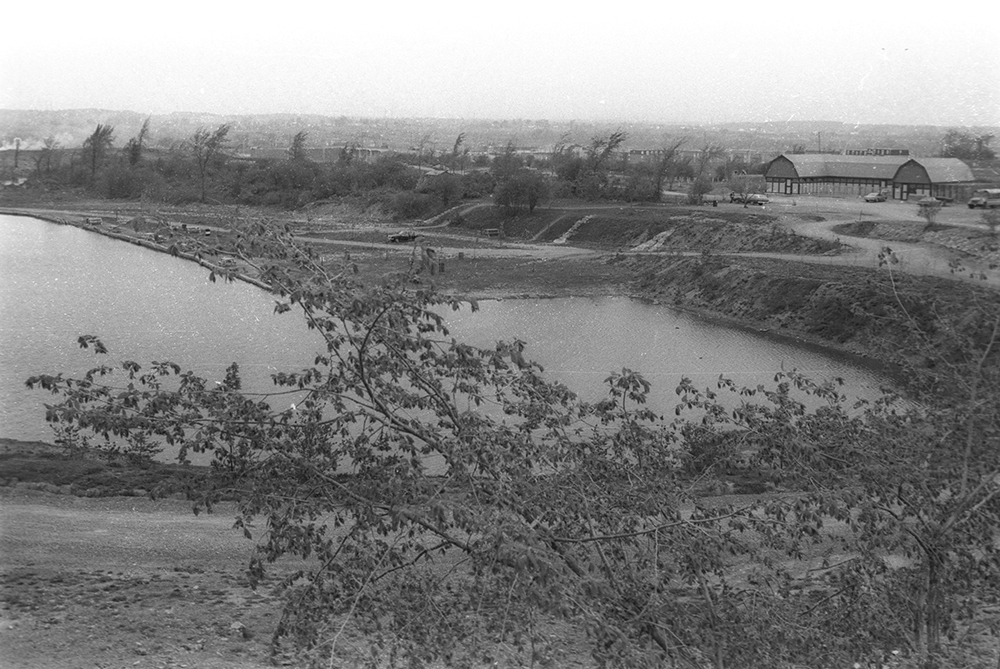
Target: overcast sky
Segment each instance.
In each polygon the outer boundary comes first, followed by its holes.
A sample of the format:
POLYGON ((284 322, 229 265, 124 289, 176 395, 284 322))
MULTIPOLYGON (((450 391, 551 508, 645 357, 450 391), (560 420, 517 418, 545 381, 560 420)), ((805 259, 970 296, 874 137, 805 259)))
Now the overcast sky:
POLYGON ((275 1, 264 4, 180 0, 162 3, 37 1, 5 6, 0 44, 0 107, 8 109, 102 108, 150 113, 189 111, 228 114, 281 112, 378 117, 519 118, 564 120, 694 122, 804 120, 956 126, 1000 125, 1000 2, 917 3, 703 2, 669 3, 662 0, 586 2, 465 2, 275 1))

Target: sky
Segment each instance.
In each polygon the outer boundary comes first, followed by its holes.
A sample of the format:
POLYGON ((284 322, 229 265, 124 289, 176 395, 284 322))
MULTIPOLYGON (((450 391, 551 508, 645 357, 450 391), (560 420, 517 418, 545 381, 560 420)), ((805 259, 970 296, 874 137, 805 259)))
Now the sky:
POLYGON ((40 0, 5 7, 4 38, 0 42, 0 109, 100 108, 154 114, 182 111, 220 114, 295 113, 373 117, 427 117, 703 123, 814 120, 860 123, 954 126, 1000 126, 1000 3, 962 0, 938 4, 769 2, 668 3, 655 0, 592 3, 512 0, 492 3, 428 1, 380 2, 371 0, 247 3, 181 0, 161 3, 40 0))

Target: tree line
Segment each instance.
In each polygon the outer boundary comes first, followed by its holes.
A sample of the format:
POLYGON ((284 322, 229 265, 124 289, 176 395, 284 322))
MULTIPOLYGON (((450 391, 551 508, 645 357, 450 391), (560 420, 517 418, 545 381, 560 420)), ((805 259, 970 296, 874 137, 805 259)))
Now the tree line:
POLYGON ((528 213, 548 198, 656 202, 680 183, 696 197, 712 188, 714 181, 727 181, 732 175, 759 172, 763 166, 746 164, 741 157, 728 157, 721 145, 707 144, 696 151, 683 152, 684 139, 667 142, 652 159, 631 159, 621 148, 627 138, 622 130, 594 137, 586 147, 572 144, 564 137, 547 155, 519 153, 512 139, 497 156, 472 155, 461 132, 447 152, 428 149, 429 139, 425 136, 411 152, 362 158, 356 145, 345 145, 333 162, 316 162, 309 159, 308 134, 303 130, 294 135, 283 159, 246 159, 231 149, 231 125, 197 129, 189 138, 164 146, 150 146, 151 129, 148 117, 138 132, 117 149, 115 127, 99 123, 78 150, 66 150, 50 137, 35 157, 35 176, 50 183, 77 186, 111 199, 145 199, 172 203, 207 202, 273 206, 291 209, 330 199, 351 198, 366 206, 378 205, 395 217, 407 219, 433 215, 465 199, 492 196, 498 208, 508 214, 528 213))

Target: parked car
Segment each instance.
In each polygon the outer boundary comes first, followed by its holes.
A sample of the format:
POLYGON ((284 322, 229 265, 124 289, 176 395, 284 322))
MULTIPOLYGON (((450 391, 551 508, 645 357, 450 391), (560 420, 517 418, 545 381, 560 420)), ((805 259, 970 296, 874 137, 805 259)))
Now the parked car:
POLYGON ((400 243, 414 241, 418 236, 418 234, 412 231, 402 230, 388 235, 388 241, 391 243, 400 243))
POLYGON ((874 192, 866 195, 863 198, 865 202, 884 202, 888 199, 885 194, 881 192, 874 192))
POLYGON ((769 200, 766 195, 760 194, 755 194, 731 192, 729 195, 730 201, 734 203, 765 204, 769 202, 769 200))
POLYGON ((967 203, 968 208, 973 209, 977 207, 984 208, 991 208, 1000 207, 1000 189, 981 189, 974 192, 973 196, 967 203))

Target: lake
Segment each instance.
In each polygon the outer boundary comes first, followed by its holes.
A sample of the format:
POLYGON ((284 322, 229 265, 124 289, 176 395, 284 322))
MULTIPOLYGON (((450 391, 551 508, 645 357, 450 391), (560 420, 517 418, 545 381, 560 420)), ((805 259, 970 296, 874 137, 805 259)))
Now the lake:
MULTIPOLYGON (((246 390, 265 392, 271 389, 270 374, 309 366, 322 341, 292 313, 276 316, 272 295, 244 283, 209 282, 209 271, 193 263, 70 226, 62 226, 26 217, 0 215, 0 437, 28 440, 51 440, 52 433, 44 421, 44 402, 56 399, 39 390, 27 391, 23 382, 30 376, 46 372, 79 375, 102 361, 89 350, 79 349, 77 337, 90 333, 102 339, 109 351, 108 360, 171 360, 211 379, 221 379, 228 364, 239 362, 246 390)), ((625 298, 484 301, 476 313, 465 310, 447 315, 454 335, 476 345, 492 346, 496 340, 518 338, 527 342, 526 354, 587 400, 600 399, 607 374, 625 367, 641 372, 653 385, 652 401, 659 411, 670 412, 675 398, 673 391, 682 375, 690 377, 700 386, 713 386, 720 373, 744 385, 770 384, 776 371, 795 368, 816 378, 843 377, 850 395, 873 397, 888 380, 874 368, 842 355, 744 329, 730 327, 678 311, 625 298)))

